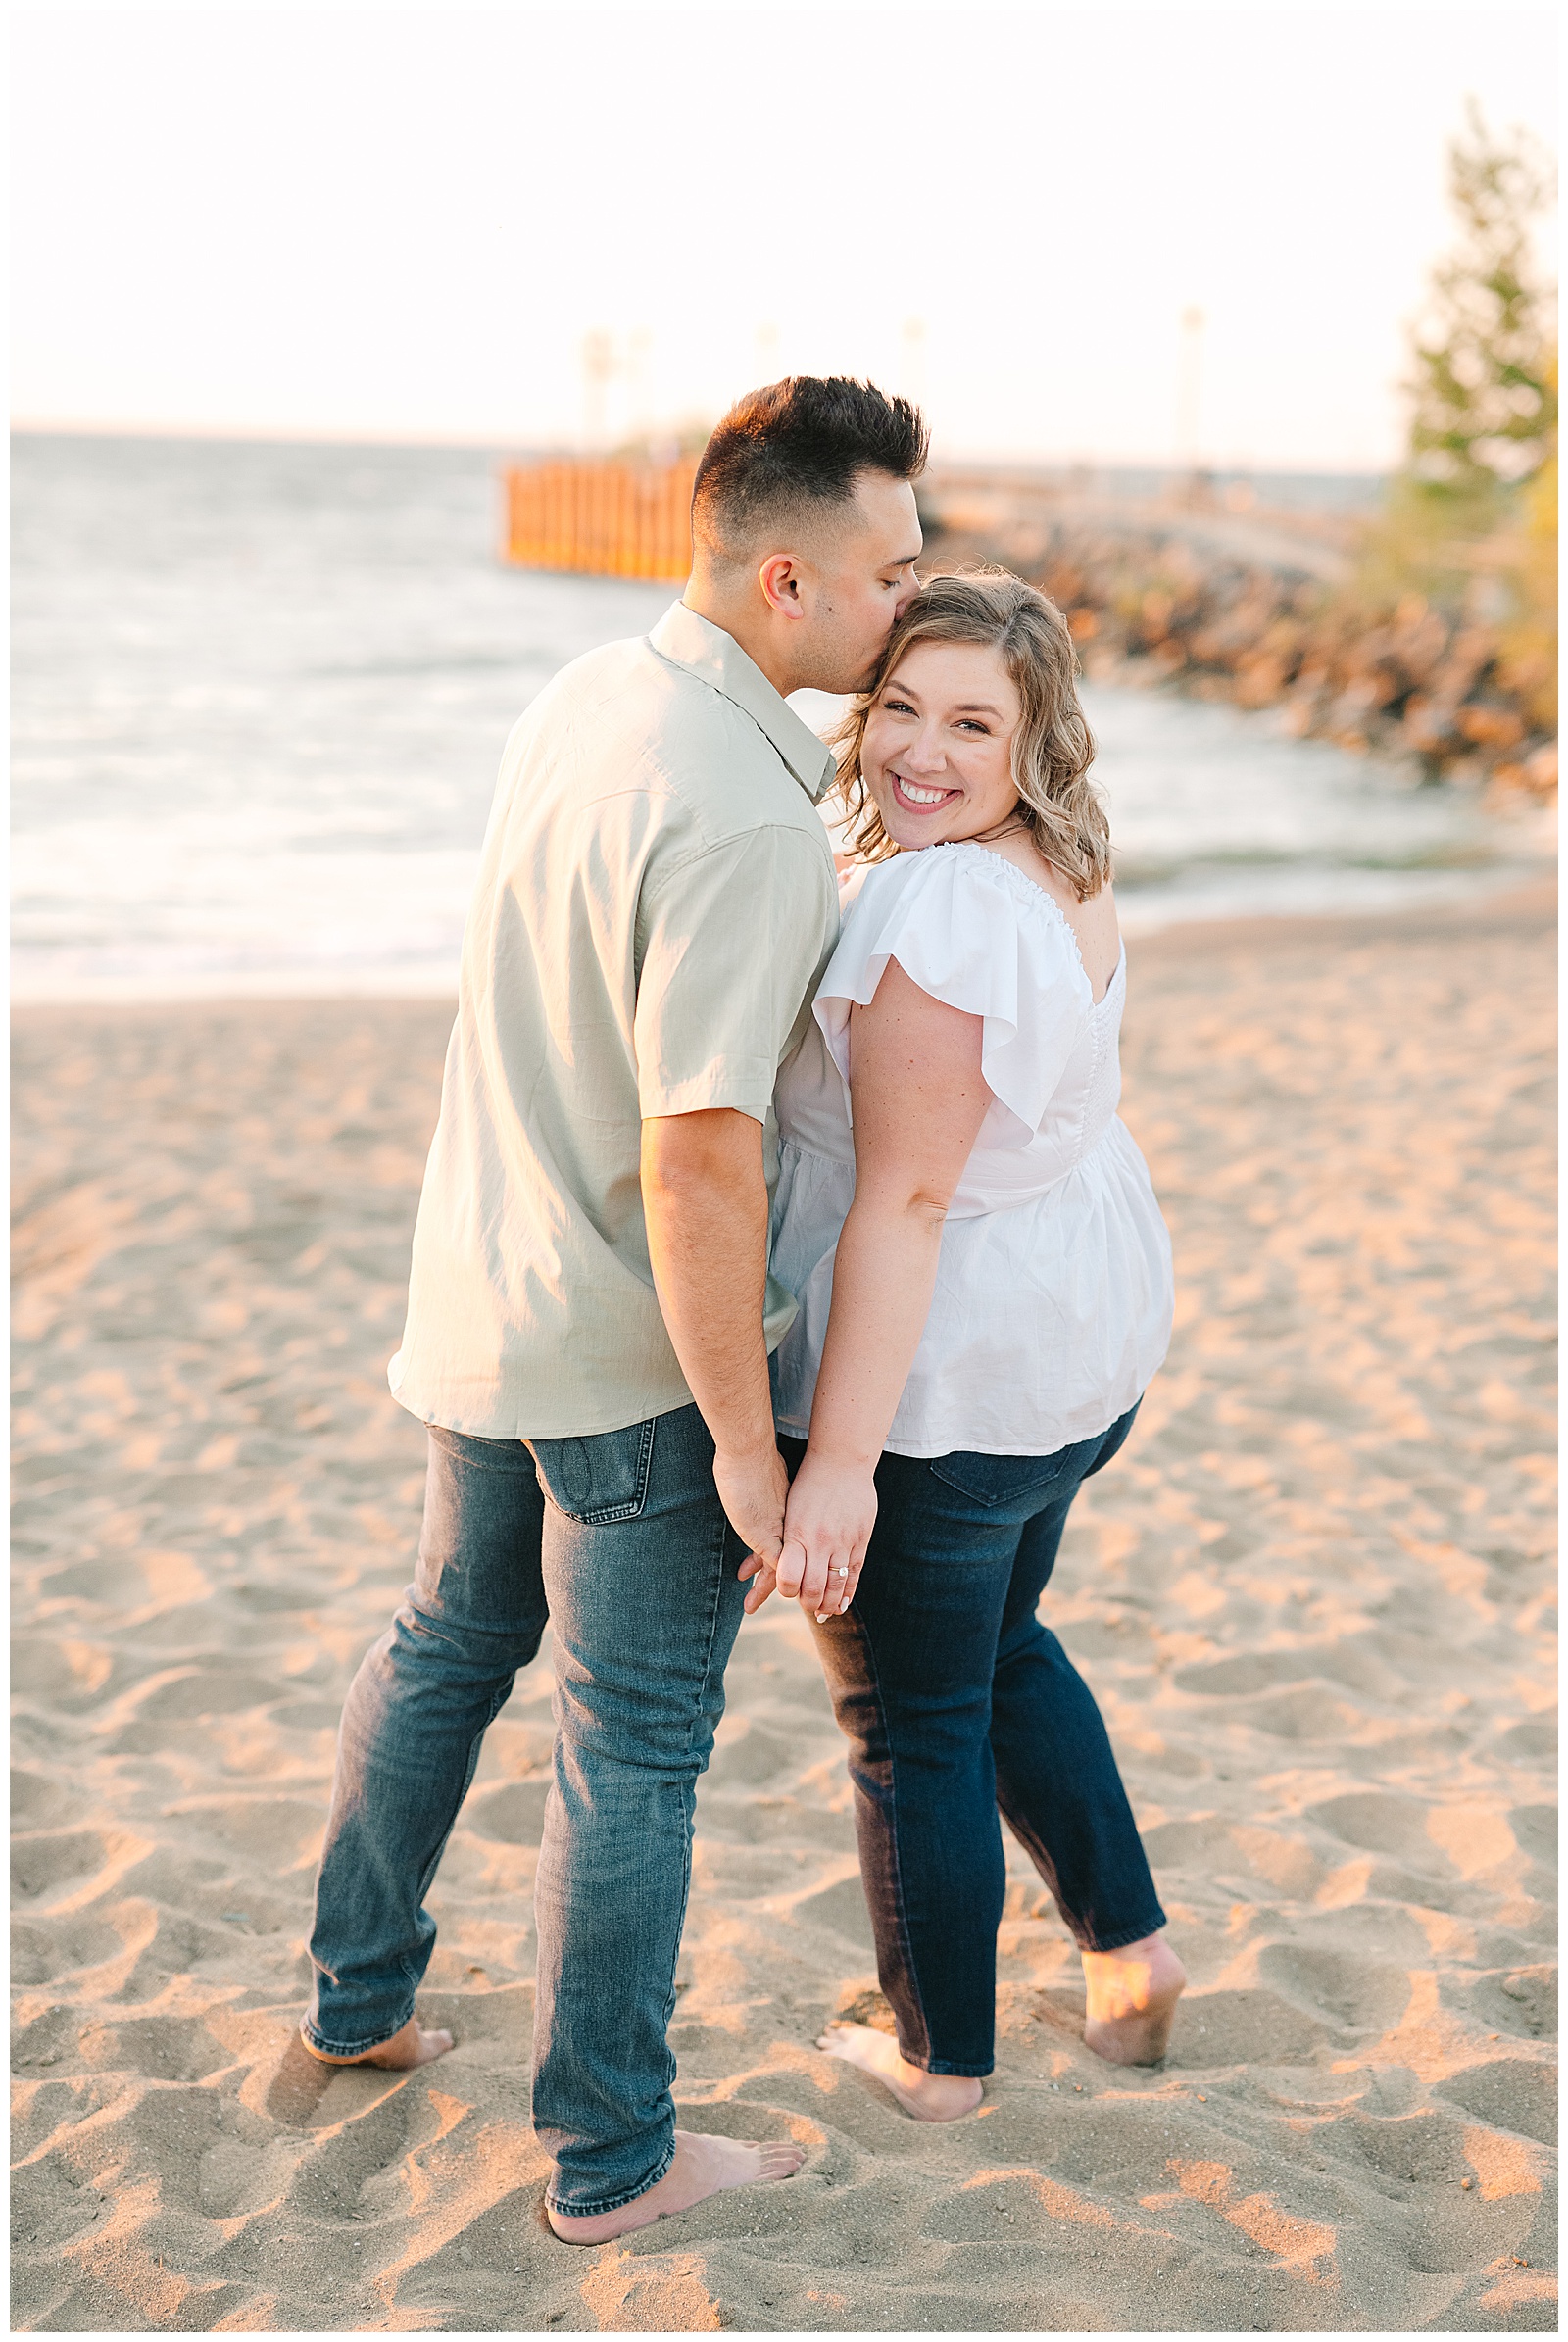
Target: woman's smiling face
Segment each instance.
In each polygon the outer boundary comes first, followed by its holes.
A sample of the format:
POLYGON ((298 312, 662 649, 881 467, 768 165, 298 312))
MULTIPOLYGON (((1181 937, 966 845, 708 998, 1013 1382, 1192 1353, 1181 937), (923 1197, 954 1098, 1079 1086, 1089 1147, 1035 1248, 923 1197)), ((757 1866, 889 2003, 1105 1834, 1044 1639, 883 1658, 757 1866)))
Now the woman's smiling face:
POLYGON ((1018 801, 1011 765, 1011 743, 1023 713, 1019 696, 997 652, 988 645, 924 640, 912 644, 879 691, 867 714, 860 754, 861 773, 888 836, 902 852, 977 836, 1001 826, 1018 801))

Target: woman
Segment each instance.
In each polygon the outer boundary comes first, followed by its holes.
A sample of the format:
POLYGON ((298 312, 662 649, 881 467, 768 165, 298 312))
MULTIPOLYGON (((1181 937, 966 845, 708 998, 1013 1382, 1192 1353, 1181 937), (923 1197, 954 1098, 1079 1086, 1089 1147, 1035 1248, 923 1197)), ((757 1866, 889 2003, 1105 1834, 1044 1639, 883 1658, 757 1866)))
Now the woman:
POLYGON ((1169 1244, 1140 1152, 1115 1113, 1125 966, 1109 882, 1108 824, 1087 776, 1094 747, 1075 696, 1072 640, 1056 607, 1013 576, 991 572, 932 579, 893 631, 877 682, 846 722, 840 770, 858 854, 842 940, 817 993, 814 1029, 780 1084, 782 1157, 772 1264, 803 1306, 779 1358, 780 1439, 794 1474, 783 1555, 747 1597, 827 1586, 811 1607, 836 1713, 850 1741, 862 1874, 898 2042, 867 2026, 835 2025, 820 2044, 878 2075, 912 2116, 941 2122, 972 2112, 993 2063, 996 1936, 1005 1887, 998 1806, 1051 1887, 1083 1954, 1089 2046, 1117 2063, 1157 2062, 1184 1979, 1093 1695, 1036 1613, 1077 1487, 1119 1449, 1169 1338, 1169 1244))

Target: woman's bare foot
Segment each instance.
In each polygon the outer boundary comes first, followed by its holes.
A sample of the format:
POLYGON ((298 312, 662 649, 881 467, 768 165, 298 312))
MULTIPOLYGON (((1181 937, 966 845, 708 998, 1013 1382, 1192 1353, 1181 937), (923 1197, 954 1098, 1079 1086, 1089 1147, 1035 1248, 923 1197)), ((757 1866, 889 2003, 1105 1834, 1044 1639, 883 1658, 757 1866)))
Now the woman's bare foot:
POLYGON ((1166 2054, 1176 2005, 1187 1978, 1184 1967, 1162 1935, 1156 1934, 1107 1953, 1082 1952, 1087 1997, 1085 2045, 1108 2063, 1127 2066, 1153 2066, 1166 2054))
POLYGON ((674 2160, 661 2179, 637 2198, 610 2213, 589 2217, 571 2217, 547 2206, 547 2216, 555 2234, 564 2242, 587 2246, 611 2240, 647 2225, 662 2217, 679 2214, 719 2191, 791 2177, 805 2160, 806 2149, 792 2141, 757 2143, 676 2129, 674 2160))
POLYGON ((952 2122, 972 2113, 981 2103, 984 2089, 980 2078, 931 2074, 904 2060, 893 2037, 872 2027, 849 2024, 832 2025, 819 2039, 816 2046, 873 2075, 887 2086, 906 2112, 919 2122, 952 2122))
POLYGON ((318 2049, 302 2033, 301 2037, 309 2053, 324 2065, 367 2066, 391 2071, 411 2070, 430 2062, 454 2048, 454 2035, 443 2029, 425 2029, 413 2017, 397 2033, 381 2045, 353 2057, 334 2056, 318 2049))

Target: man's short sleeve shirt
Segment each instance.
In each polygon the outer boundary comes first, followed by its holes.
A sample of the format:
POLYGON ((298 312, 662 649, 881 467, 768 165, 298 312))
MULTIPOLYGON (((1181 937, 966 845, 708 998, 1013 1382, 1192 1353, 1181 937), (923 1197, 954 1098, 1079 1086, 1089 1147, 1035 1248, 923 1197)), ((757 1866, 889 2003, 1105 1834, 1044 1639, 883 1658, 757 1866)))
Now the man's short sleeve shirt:
MULTIPOLYGON (((777 1175, 773 1082, 804 1034, 815 986, 838 936, 832 851, 815 803, 832 776, 832 756, 727 634, 677 603, 650 636, 593 652, 557 675, 514 729, 505 755, 464 947, 458 1012, 416 1231, 408 1322, 389 1375, 395 1396, 425 1421, 494 1439, 592 1435, 684 1405, 690 1397, 654 1293, 638 1178, 643 1118, 729 1106, 761 1123, 769 1190, 777 1175)), ((772 1348, 795 1315, 794 1299, 769 1280, 763 1322, 772 1348)))

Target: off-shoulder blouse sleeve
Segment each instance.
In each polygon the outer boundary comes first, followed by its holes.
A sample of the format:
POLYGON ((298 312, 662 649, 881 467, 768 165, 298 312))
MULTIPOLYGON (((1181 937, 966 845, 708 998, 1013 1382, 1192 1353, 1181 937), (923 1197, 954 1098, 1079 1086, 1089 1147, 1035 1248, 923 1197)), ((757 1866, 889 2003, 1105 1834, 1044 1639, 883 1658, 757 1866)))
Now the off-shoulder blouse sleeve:
POLYGON ((871 1000, 890 958, 932 998, 983 1019, 982 1067, 989 1089, 1015 1119, 1019 1146, 1037 1132, 1072 1051, 1093 993, 1066 921, 1043 890, 987 850, 934 846, 877 866, 866 876, 816 995, 814 1012, 833 1061, 849 1086, 851 1010, 871 1000))

